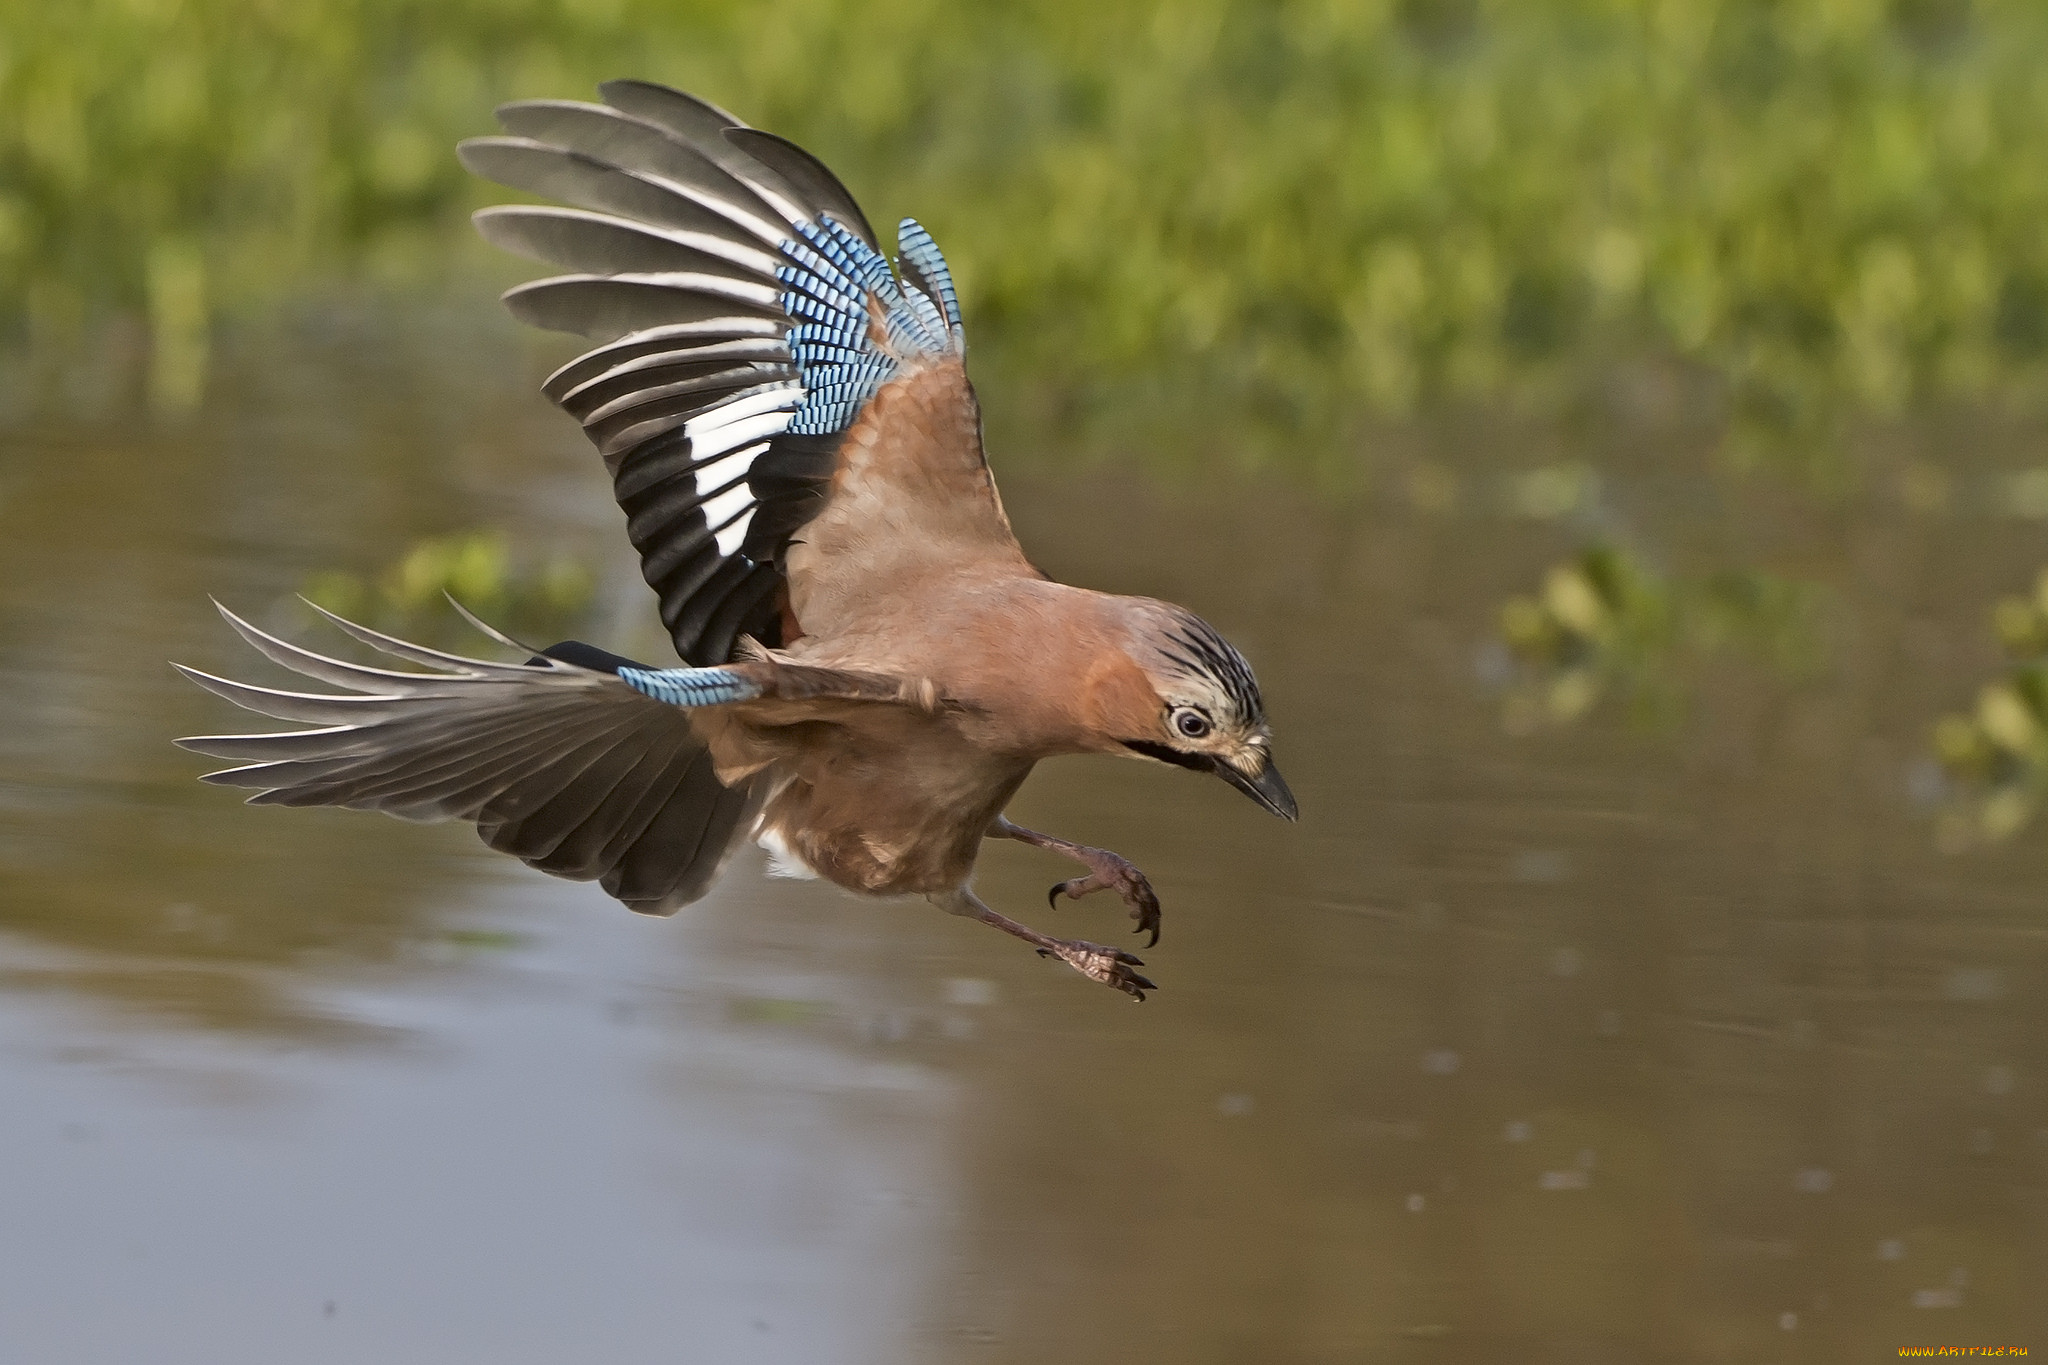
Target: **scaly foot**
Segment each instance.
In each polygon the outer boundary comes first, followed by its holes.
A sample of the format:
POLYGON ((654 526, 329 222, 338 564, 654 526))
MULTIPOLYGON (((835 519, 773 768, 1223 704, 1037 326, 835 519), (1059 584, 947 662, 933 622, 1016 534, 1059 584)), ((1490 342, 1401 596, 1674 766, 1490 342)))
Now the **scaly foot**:
POLYGON ((1120 855, 1104 850, 1082 847, 1070 854, 1091 868, 1089 875, 1057 883, 1048 892, 1048 904, 1055 907, 1061 894, 1075 900, 1099 890, 1112 889, 1124 900, 1136 925, 1136 932, 1149 932, 1148 948, 1156 945, 1160 936, 1161 909, 1157 896, 1143 873, 1120 855))
POLYGON ((1054 885, 1047 896, 1049 904, 1055 905, 1061 894, 1077 899, 1100 889, 1117 889, 1137 924, 1137 932, 1150 932, 1149 948, 1159 942, 1160 910, 1158 899, 1144 875, 1127 860, 1114 853, 1034 831, 1015 824, 999 815, 991 823, 986 836, 1014 839, 1072 859, 1090 868, 1090 874, 1054 885))
POLYGON ((1121 950, 1084 941, 1052 939, 1037 950, 1040 956, 1058 958, 1080 973, 1124 992, 1140 1002, 1146 998, 1144 992, 1157 989, 1156 983, 1129 968, 1144 965, 1141 959, 1121 950))

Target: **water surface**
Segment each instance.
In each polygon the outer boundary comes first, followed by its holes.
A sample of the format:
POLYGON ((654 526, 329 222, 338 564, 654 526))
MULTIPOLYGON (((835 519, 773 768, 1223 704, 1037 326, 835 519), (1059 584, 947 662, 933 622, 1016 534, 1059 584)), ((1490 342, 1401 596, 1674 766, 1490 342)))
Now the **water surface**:
MULTIPOLYGON (((1875 1359, 1910 1344, 2048 1344, 2048 1112, 2039 1057, 2048 1028, 2048 830, 1956 855, 1938 852, 1928 803, 1928 728, 1998 670, 1984 612, 2048 559, 2039 527, 1960 494, 1946 511, 1910 513, 1879 490, 1838 500, 1705 475, 1704 440, 1678 421, 1510 429, 1448 418, 1303 461, 1370 470, 1334 484, 1283 471, 1161 473, 1144 455, 1083 468, 997 446, 1006 499, 1029 551, 1056 577, 1188 602, 1239 641, 1259 669, 1304 820, 1284 827, 1216 782, 1109 759, 1047 764, 1011 810, 1020 821, 1123 851, 1151 873, 1167 909, 1142 1008, 922 903, 862 904, 820 885, 767 881, 750 853, 703 904, 659 922, 486 853, 470 832, 333 811, 245 810, 168 737, 230 727, 236 713, 173 677, 163 660, 253 675, 206 594, 302 639, 319 630, 290 594, 323 568, 374 573, 420 536, 488 524, 596 567, 598 642, 645 651, 652 616, 591 453, 529 387, 546 365, 490 313, 312 311, 227 347, 209 404, 182 423, 87 415, 17 423, 0 441, 0 1358, 11 1364, 558 1361, 1807 1361, 1875 1359), (1497 607, 1594 534, 1619 536, 1669 569, 1765 561, 1825 589, 1817 669, 1710 659, 1645 723, 1616 696, 1575 723, 1509 733, 1495 630, 1497 607), (1565 459, 1600 470, 1598 498, 1563 516, 1527 516, 1514 480, 1565 459)), ((1112 904, 1042 905, 1063 864, 1008 845, 984 858, 981 893, 1030 922, 1106 940, 1128 927, 1112 904)), ((1947 428, 1873 434, 1873 464, 1960 446, 1947 428)))

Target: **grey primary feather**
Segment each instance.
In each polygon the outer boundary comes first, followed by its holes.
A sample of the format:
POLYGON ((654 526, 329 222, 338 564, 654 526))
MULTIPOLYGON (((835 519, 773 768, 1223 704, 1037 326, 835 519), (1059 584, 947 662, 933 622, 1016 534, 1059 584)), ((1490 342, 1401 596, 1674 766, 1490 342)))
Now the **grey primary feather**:
POLYGON ((938 250, 921 228, 907 221, 898 236, 912 288, 899 287, 857 202, 832 172, 807 152, 688 94, 641 81, 614 81, 601 87, 606 105, 546 100, 509 103, 498 114, 510 136, 464 144, 463 160, 481 173, 567 201, 569 209, 486 209, 477 226, 492 242, 576 272, 519 286, 504 297, 516 317, 539 327, 583 334, 601 344, 547 380, 545 391, 579 420, 605 460, 634 545, 679 655, 696 666, 726 663, 740 634, 782 644, 783 557, 794 535, 824 505, 842 434, 906 356, 949 358, 962 354, 957 302, 938 250))
POLYGON ((761 239, 727 216, 669 187, 587 155, 525 138, 483 137, 468 140, 458 145, 459 160, 475 174, 498 183, 563 201, 580 208, 622 216, 660 226, 715 236, 738 245, 758 247, 761 239))
MULTIPOLYGON (((530 658, 540 653, 524 642, 515 639, 486 622, 470 610, 450 592, 444 590, 443 595, 445 601, 473 628, 498 644, 525 653, 530 658)), ((301 599, 324 615, 334 615, 302 596, 301 599)))
POLYGON ((733 130, 746 130, 748 126, 727 112, 695 96, 654 83, 634 80, 604 82, 599 89, 606 105, 663 130, 694 149, 745 184, 787 221, 794 222, 813 215, 802 188, 781 175, 778 168, 729 143, 733 130))
POLYGON ((777 259, 752 246, 736 246, 712 235, 651 226, 586 210, 535 206, 500 206, 479 210, 472 219, 481 235, 498 247, 538 261, 579 271, 599 273, 740 272, 772 288, 777 259))
POLYGON ((736 314, 767 319, 782 316, 772 291, 757 287, 741 292, 736 284, 707 275, 616 277, 583 275, 554 277, 515 287, 503 296, 507 306, 519 320, 543 329, 578 333, 602 342, 616 341, 635 332, 666 324, 721 319, 736 314))
POLYGON ((478 228, 502 246, 587 273, 525 285, 507 294, 507 306, 524 321, 609 342, 550 377, 544 389, 581 421, 618 481, 615 489, 679 652, 696 664, 722 663, 742 630, 777 640, 775 559, 787 529, 807 517, 813 489, 829 472, 828 451, 800 441, 767 448, 801 398, 774 260, 758 247, 789 240, 792 220, 816 214, 782 176, 721 138, 739 120, 693 97, 642 83, 614 82, 603 89, 614 108, 548 100, 506 105, 499 117, 516 138, 482 140, 465 148, 465 160, 486 174, 631 219, 534 209, 485 211, 478 228), (789 392, 767 400, 771 417, 722 423, 713 411, 779 385, 789 392))
POLYGON ((215 676, 183 665, 173 664, 174 668, 201 687, 248 710, 255 710, 275 718, 314 725, 345 726, 356 724, 370 714, 364 709, 382 700, 375 696, 348 696, 292 692, 258 687, 215 676))
POLYGON ((633 79, 615 79, 599 85, 599 93, 608 105, 663 128, 687 142, 713 143, 724 129, 747 126, 735 115, 701 98, 656 83, 633 79))
POLYGON ((565 406, 579 389, 604 377, 627 373, 650 356, 714 345, 754 343, 764 346, 768 354, 786 360, 788 352, 782 338, 787 328, 786 320, 739 317, 651 327, 621 341, 589 351, 555 371, 541 384, 544 394, 565 406))
POLYGON ((657 127, 611 108, 573 101, 523 101, 502 106, 496 111, 501 124, 511 134, 578 152, 643 177, 657 179, 676 192, 732 220, 772 247, 787 236, 788 215, 781 204, 770 203, 761 186, 745 183, 711 156, 708 149, 682 142, 657 127))
POLYGON ((721 135, 730 144, 781 175, 804 201, 832 215, 879 251, 879 241, 852 194, 829 168, 804 149, 778 135, 747 127, 727 127, 721 135))
MULTIPOLYGON (((302 596, 301 602, 352 637, 384 653, 431 667, 462 672, 479 671, 505 676, 518 676, 517 671, 528 666, 481 661, 415 644, 350 621, 302 596)), ((532 654, 532 650, 482 622, 448 594, 443 595, 469 623, 496 642, 532 654)))
POLYGON ((613 675, 550 659, 537 663, 503 664, 427 649, 330 615, 339 628, 377 649, 436 670, 430 673, 402 672, 334 660, 271 636, 223 608, 222 615, 252 646, 287 669, 351 690, 349 695, 319 695, 259 687, 185 670, 199 684, 255 713, 320 727, 267 734, 202 736, 178 740, 183 747, 245 764, 208 775, 208 781, 258 789, 252 803, 334 806, 382 810, 406 819, 472 819, 487 844, 558 876, 597 881, 638 911, 669 914, 702 892, 762 798, 752 782, 733 789, 720 783, 685 711, 644 696, 613 675))
POLYGON ((561 406, 586 424, 602 422, 648 398, 664 397, 686 383, 707 386, 730 377, 734 386, 774 379, 793 380, 797 375, 780 343, 740 339, 706 345, 652 350, 599 373, 560 397, 561 406))

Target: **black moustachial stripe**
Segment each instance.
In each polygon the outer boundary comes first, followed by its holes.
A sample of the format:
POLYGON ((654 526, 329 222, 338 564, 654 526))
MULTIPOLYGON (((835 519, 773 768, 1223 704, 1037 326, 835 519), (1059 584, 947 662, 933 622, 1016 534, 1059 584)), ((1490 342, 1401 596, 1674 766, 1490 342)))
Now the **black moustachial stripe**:
POLYGON ((1124 746, 1147 757, 1195 771, 1207 773, 1215 770, 1214 760, 1206 756, 1187 754, 1162 744, 1143 740, 1122 740, 1124 746))

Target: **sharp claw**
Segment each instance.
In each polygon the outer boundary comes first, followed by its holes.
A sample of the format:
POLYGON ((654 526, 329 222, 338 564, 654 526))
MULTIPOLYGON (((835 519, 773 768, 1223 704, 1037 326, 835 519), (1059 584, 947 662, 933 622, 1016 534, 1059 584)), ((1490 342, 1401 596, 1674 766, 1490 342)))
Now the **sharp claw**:
POLYGON ((1066 883, 1060 883, 1052 886, 1049 891, 1047 899, 1049 908, 1057 909, 1057 900, 1066 883))
POLYGON ((1145 998, 1144 992, 1159 989, 1149 978, 1129 969, 1144 966, 1143 959, 1124 951, 1097 944, 1062 941, 1059 946, 1033 948, 1040 958, 1056 957, 1089 976, 1141 1001, 1145 998), (1114 965, 1106 971, 1101 971, 1099 961, 1086 967, 1077 956, 1068 956, 1068 949, 1107 958, 1114 965))
MULTIPOLYGON (((1160 937, 1160 931, 1159 926, 1155 924, 1150 931, 1150 936, 1147 946, 1149 950, 1157 945, 1160 937)), ((1143 925, 1133 932, 1144 932, 1143 925)))

